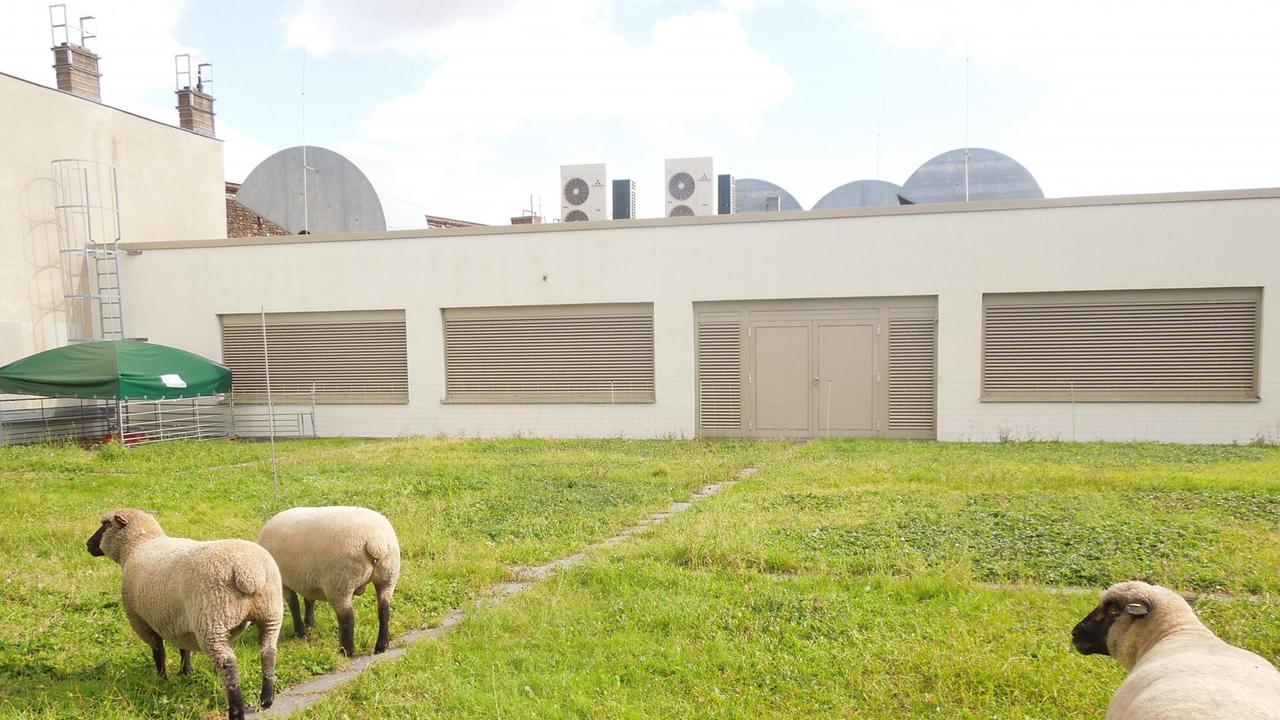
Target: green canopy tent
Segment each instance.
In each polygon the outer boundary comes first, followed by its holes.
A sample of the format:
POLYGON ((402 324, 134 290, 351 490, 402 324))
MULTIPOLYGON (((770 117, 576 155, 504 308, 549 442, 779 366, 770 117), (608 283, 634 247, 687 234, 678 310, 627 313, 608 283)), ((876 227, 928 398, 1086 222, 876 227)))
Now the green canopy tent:
POLYGON ((192 353, 167 346, 132 340, 109 340, 73 344, 36 354, 0 367, 0 393, 27 394, 58 398, 133 400, 154 400, 204 397, 229 392, 232 380, 230 369, 192 353))
POLYGON ((234 421, 218 402, 211 406, 197 399, 226 395, 231 389, 230 369, 184 350, 140 341, 124 340, 77 343, 33 355, 0 367, 0 394, 29 396, 7 401, 0 397, 0 444, 89 437, 101 432, 121 438, 126 444, 164 439, 224 437, 234 433, 234 421), (78 405, 44 403, 44 398, 79 399, 78 405), (165 403, 188 398, 190 403, 165 403))

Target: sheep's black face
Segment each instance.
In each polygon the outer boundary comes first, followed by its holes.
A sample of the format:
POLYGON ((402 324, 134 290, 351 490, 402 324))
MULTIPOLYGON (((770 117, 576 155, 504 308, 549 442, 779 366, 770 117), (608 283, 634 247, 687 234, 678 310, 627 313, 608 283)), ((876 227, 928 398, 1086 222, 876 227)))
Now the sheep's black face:
POLYGON ((87 546, 89 554, 96 557, 100 557, 105 554, 101 547, 101 542, 104 534, 110 522, 104 521, 99 528, 91 537, 87 542, 87 546))
POLYGON ((1096 608, 1073 628, 1072 635, 1073 645, 1077 651, 1084 655, 1095 654, 1110 655, 1107 643, 1107 636, 1112 626, 1121 613, 1120 605, 1111 600, 1100 605, 1096 608))
POLYGON ((1082 654, 1099 654, 1110 655, 1108 636, 1115 622, 1122 617, 1126 617, 1128 622, 1136 622, 1149 615, 1153 609, 1150 599, 1114 597, 1107 599, 1073 628, 1072 637, 1075 648, 1082 654))

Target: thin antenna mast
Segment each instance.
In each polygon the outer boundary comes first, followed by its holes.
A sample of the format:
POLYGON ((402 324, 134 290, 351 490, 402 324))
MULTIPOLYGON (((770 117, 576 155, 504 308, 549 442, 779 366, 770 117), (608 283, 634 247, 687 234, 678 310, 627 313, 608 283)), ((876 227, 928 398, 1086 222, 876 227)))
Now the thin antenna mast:
POLYGON ((306 122, 306 95, 305 91, 306 75, 306 49, 304 44, 302 50, 301 93, 302 174, 303 198, 303 234, 309 234, 308 182, 307 177, 308 168, 307 157, 306 122))
POLYGON ((881 165, 880 161, 881 155, 881 134, 887 107, 887 95, 882 100, 882 111, 877 129, 876 138, 876 167, 875 176, 877 179, 881 178, 880 169, 881 165))
POLYGON ((279 504, 279 487, 274 428, 274 409, 271 391, 269 363, 269 351, 266 319, 264 306, 260 306, 260 310, 265 378, 268 409, 268 417, 270 444, 270 454, 273 485, 273 497, 276 503, 279 504))
POLYGON ((970 199, 970 158, 969 135, 969 68, 970 58, 966 53, 965 65, 964 108, 964 200, 967 204, 970 199))

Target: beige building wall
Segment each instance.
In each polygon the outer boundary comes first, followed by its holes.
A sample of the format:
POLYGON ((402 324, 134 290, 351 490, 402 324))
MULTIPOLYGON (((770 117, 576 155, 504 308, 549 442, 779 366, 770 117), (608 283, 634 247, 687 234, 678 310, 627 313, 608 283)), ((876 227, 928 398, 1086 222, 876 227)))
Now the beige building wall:
POLYGON ((1280 441, 1280 190, 854 210, 711 218, 383 233, 369 239, 338 236, 251 239, 162 249, 156 244, 135 245, 143 254, 124 260, 128 322, 140 334, 219 359, 219 313, 405 308, 407 319, 410 403, 396 406, 320 406, 317 424, 321 435, 389 435, 412 434, 676 437, 694 436, 694 302, 719 300, 915 296, 938 296, 938 439, 946 440, 1038 439, 1197 442, 1280 441), (991 292, 1263 286, 1261 403, 984 403, 979 400, 982 294, 991 292), (653 302, 655 330, 656 403, 636 405, 444 405, 441 307, 653 302))
POLYGON ((110 162, 117 168, 123 240, 218 238, 226 236, 222 145, 219 141, 0 73, 0 221, 0 364, 65 343, 66 339, 51 163, 54 159, 73 158, 110 162))

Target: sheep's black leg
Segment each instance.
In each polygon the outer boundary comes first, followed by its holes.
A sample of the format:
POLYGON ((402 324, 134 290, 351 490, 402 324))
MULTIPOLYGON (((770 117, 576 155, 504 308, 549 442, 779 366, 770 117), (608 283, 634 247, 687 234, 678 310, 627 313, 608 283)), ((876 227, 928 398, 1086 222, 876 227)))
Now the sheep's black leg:
POLYGON ((222 637, 202 643, 202 647, 209 655, 218 671, 225 689, 228 705, 228 720, 245 720, 245 707, 239 679, 238 668, 235 655, 230 646, 229 638, 222 637))
MULTIPOLYGON (((304 625, 303 617, 300 609, 298 597, 296 592, 285 587, 285 593, 292 620, 295 636, 299 638, 305 638, 307 634, 305 629, 311 625, 304 625)), ((308 613, 311 609, 310 601, 308 601, 308 613)))
POLYGON ((135 632, 147 645, 151 649, 154 664, 159 677, 166 677, 165 660, 165 651, 162 637, 140 617, 127 612, 126 616, 135 632))
POLYGON ((167 677, 165 665, 166 653, 163 641, 158 639, 151 646, 153 660, 158 674, 161 678, 167 677))
POLYGON ((391 638, 389 626, 390 614, 390 605, 393 591, 392 587, 381 587, 377 589, 379 630, 375 646, 374 653, 383 653, 387 648, 391 638))
POLYGON ((228 720, 245 720, 245 707, 241 690, 239 686, 228 688, 226 692, 228 707, 228 720))
POLYGON ((180 649, 181 663, 181 669, 179 674, 184 676, 189 675, 192 671, 191 651, 186 649, 180 649))
POLYGON ((390 615, 390 605, 389 601, 379 600, 378 610, 379 630, 375 646, 374 653, 382 653, 387 649, 390 639, 389 623, 390 615))
POLYGON ((344 604, 335 603, 334 607, 338 622, 340 643, 343 654, 348 657, 354 657, 354 641, 355 613, 350 598, 344 604))
POLYGON ((314 600, 307 599, 305 602, 305 627, 309 628, 314 626, 315 622, 314 616, 315 602, 314 600))
POLYGON ((260 699, 261 708, 270 708, 274 700, 275 667, 277 650, 276 646, 280 628, 280 619, 277 617, 257 622, 259 630, 259 636, 262 677, 262 685, 260 699))

